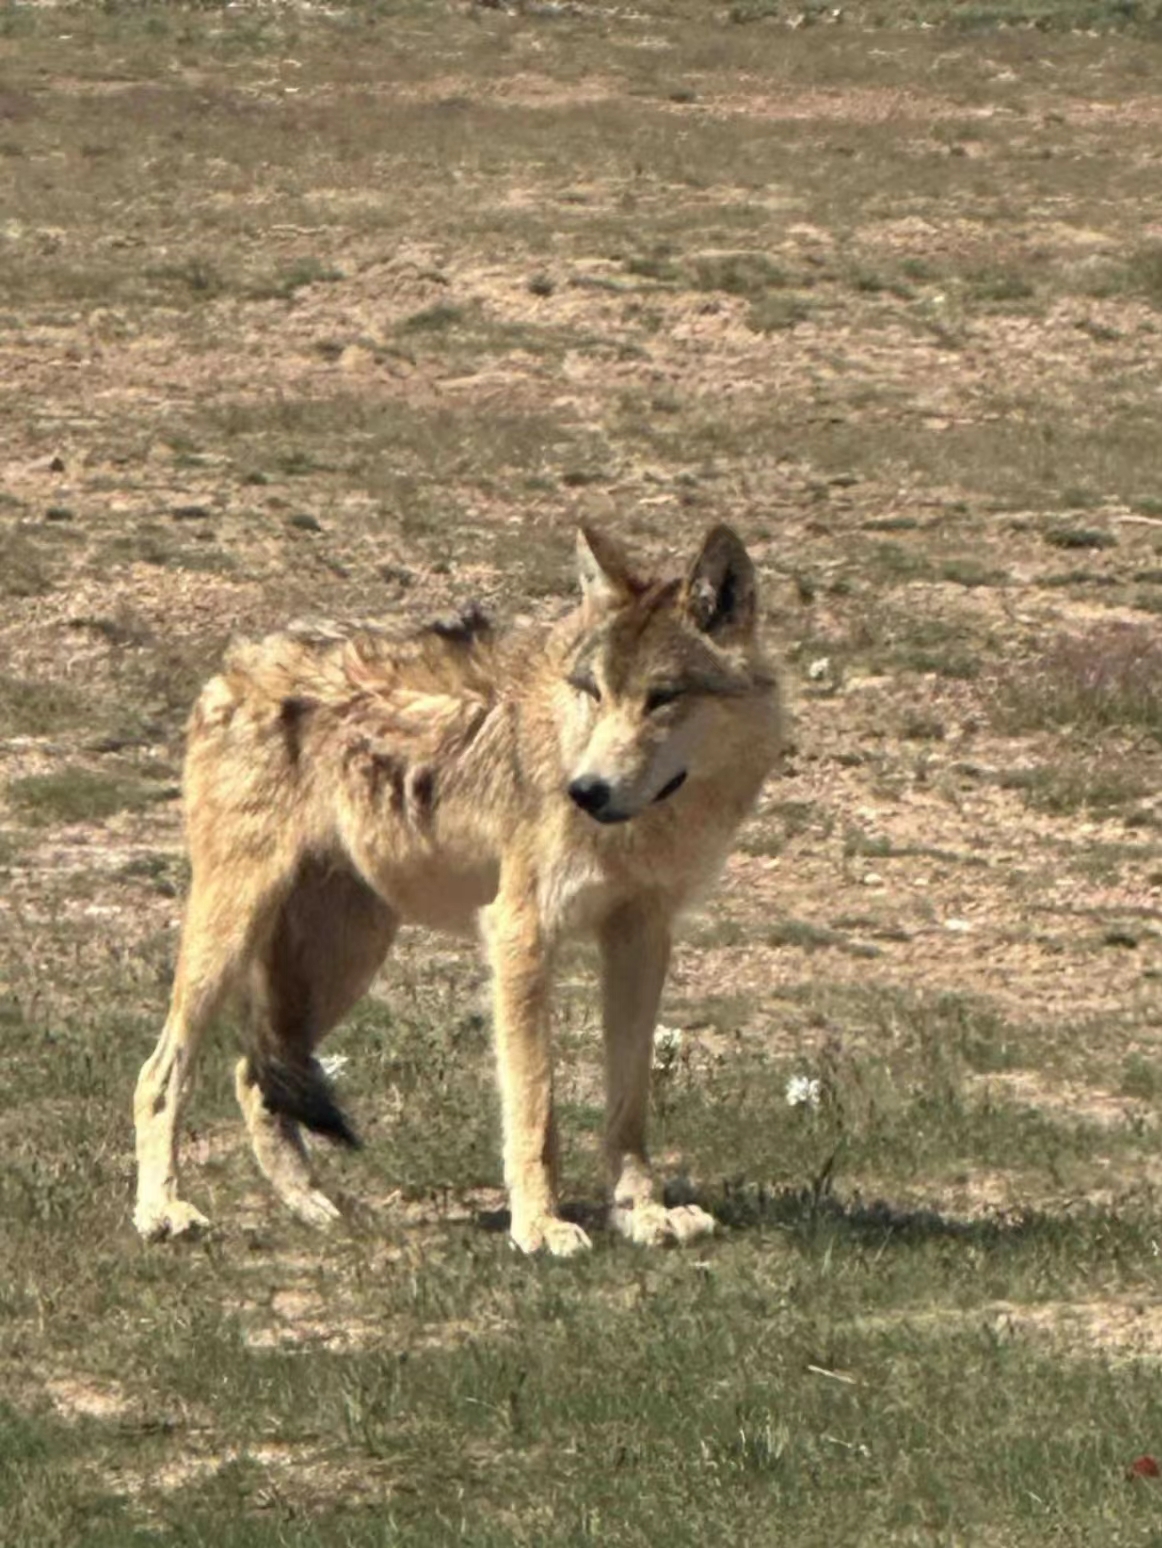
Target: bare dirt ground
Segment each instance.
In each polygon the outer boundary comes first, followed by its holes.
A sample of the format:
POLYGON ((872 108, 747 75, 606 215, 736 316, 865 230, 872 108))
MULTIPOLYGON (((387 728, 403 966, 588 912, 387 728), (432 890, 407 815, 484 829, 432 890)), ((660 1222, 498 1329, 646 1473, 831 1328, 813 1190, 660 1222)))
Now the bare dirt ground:
MULTIPOLYGON (((30 1244, 87 1197, 76 1155, 101 1183, 111 1241, 128 1232, 130 1084, 162 1015, 184 890, 179 787, 182 718, 226 639, 306 614, 432 617, 475 597, 509 619, 557 613, 570 603, 572 528, 596 520, 663 562, 678 562, 710 521, 734 522, 757 560, 794 717, 793 749, 676 958, 664 1018, 683 1035, 675 1090, 758 1058, 776 1111, 788 1072, 822 1073, 835 1084, 845 1198, 937 1213, 965 1234, 1023 1208, 1061 1217, 1153 1196, 1162 1065, 1162 493, 1157 452, 1162 285, 1162 54, 1143 37, 740 26, 690 7, 543 13, 405 6, 393 23, 283 8, 127 15, 26 9, 0 38, 0 295, 0 1017, 20 1064, 0 1123, 30 1244), (873 1138, 927 1083, 951 1091, 967 1126, 917 1153, 873 1138)), ((509 1324, 450 1300, 436 1333, 389 1332, 363 1276, 418 1276, 425 1247, 502 1203, 491 1161, 451 1179, 427 1154, 367 1183, 384 1242, 328 1281, 316 1248, 272 1230, 214 1076, 204 1112, 191 1120, 191 1167, 252 1255, 222 1299, 251 1351, 458 1348, 509 1324)), ((1154 1357, 1162 1346, 1153 1292, 1097 1273, 1086 1285, 982 1284, 977 1311, 1027 1336, 1154 1357)), ((57 1414, 125 1423, 151 1401, 136 1382, 37 1339, 47 1275, 31 1244, 13 1324, 38 1352, 29 1369, 57 1414)), ((405 941, 373 999, 394 1017, 448 1026, 481 1005, 482 975, 471 953, 417 936, 405 941)), ((744 1169, 749 1182, 802 1188, 806 1154, 748 1137, 736 1164, 718 1118, 691 1138, 674 1119, 661 1150, 712 1193, 744 1169)), ((566 1098, 584 1118, 600 1098, 584 964, 565 985, 566 1098)), ((374 1066, 351 1035, 352 1090, 373 1135, 396 1136, 408 1086, 377 1041, 374 1066)), ((165 1490, 250 1452, 215 1431, 153 1478, 165 1490)), ((597 1148, 587 1119, 574 1142, 587 1168, 597 1148)))
MULTIPOLYGON (((726 888, 731 918, 791 916, 824 925, 844 916, 872 916, 900 927, 874 958, 828 959, 828 974, 993 995, 1020 1016, 1135 1016, 1158 969, 1159 843, 1153 790, 1127 812, 1040 814, 996 777, 1071 751, 1075 737, 997 736, 987 709, 989 674, 1054 636, 1114 621, 1153 626, 1126 588, 1157 573, 1162 518, 1134 508, 1094 470, 1083 521, 1112 546, 1076 556, 1045 544, 1045 523, 1064 518, 1039 420, 1060 431, 1067 464, 1074 434, 1099 441, 1112 393, 1154 398, 1158 313, 1135 295, 1048 295, 1030 316, 964 308, 956 341, 916 324, 917 303, 873 286, 846 294, 833 265, 1005 266, 1030 277, 1117 258, 1125 233, 1078 222, 1068 200, 1045 198, 1006 223, 960 199, 900 195, 892 211, 854 209, 840 232, 811 222, 802 190, 683 190, 681 258, 692 264, 732 256, 709 226, 720 206, 745 197, 763 241, 737 245, 798 276, 818 270, 809 316, 766 334, 748 324, 751 297, 626 279, 624 260, 587 250, 582 219, 557 234, 543 266, 552 294, 533 294, 517 243, 459 241, 454 230, 369 236, 342 227, 343 206, 376 201, 375 183, 354 190, 310 185, 317 224, 267 228, 264 256, 293 264, 305 246, 341 274, 266 303, 228 295, 203 304, 193 350, 188 314, 46 302, 11 317, 0 362, 9 405, 3 475, 10 531, 35 544, 55 511, 70 540, 50 586, 9 598, 0 634, 10 675, 53 679, 89 696, 127 646, 83 621, 121 612, 152 639, 205 642, 276 624, 288 610, 345 604, 420 615, 482 592, 509 611, 562 605, 528 595, 519 558, 522 533, 543 534, 563 569, 571 524, 582 515, 641 529, 673 551, 711 516, 737 521, 761 559, 774 628, 791 645, 797 750, 768 804, 809 803, 818 820, 779 855, 735 857, 726 888), (452 451, 458 416, 524 418, 543 413, 601 450, 607 465, 579 488, 547 476, 535 494, 486 486, 467 457, 453 472, 447 551, 467 525, 482 541, 463 566, 409 538, 406 513, 366 490, 354 469, 268 471, 250 488, 242 458, 218 447, 193 457, 172 445, 174 426, 300 404, 308 434, 312 403, 350 400, 364 420, 435 414, 452 451), (975 681, 839 665, 881 605, 892 629, 928 616, 964 636, 975 681), (909 551, 971 557, 968 579, 904 575, 884 590, 859 572, 869 524, 899 521, 909 551), (509 337, 491 350, 399 349, 399 329, 434 304, 450 304, 509 337), (227 573, 169 565, 165 556, 102 558, 102 539, 156 525, 167 534, 189 532, 231 563, 227 573), (989 426, 1007 441, 1028 435, 1027 503, 990 502, 989 426), (342 561, 320 560, 310 535, 287 537, 286 514, 320 507, 342 561), (677 432, 659 449, 626 440, 625 401, 677 432), (1133 920, 1134 949, 1103 948, 1106 925, 1133 920), (515 563, 488 563, 489 531, 512 537, 515 563), (626 326, 627 294, 649 308, 648 331, 626 326), (706 456, 680 446, 686 425, 709 432, 706 456), (407 575, 405 599, 374 579, 385 568, 407 575), (869 854, 844 855, 853 827, 874 838, 869 854), (909 467, 909 437, 922 437, 925 467, 909 467), (807 574, 814 592, 806 603, 788 578, 807 574), (565 342, 551 351, 528 346, 548 331, 565 342), (960 468, 966 435, 981 465, 960 468), (860 465, 882 427, 888 446, 860 465), (932 735, 906 737, 918 715, 932 735), (831 470, 849 444, 852 467, 831 470)), ((1089 135, 1154 133, 1158 100, 1060 101, 1031 59, 1015 70, 1009 48, 974 71, 995 99, 969 105, 935 91, 871 85, 769 89, 761 73, 722 81, 686 72, 692 101, 664 105, 669 134, 718 119, 804 124, 813 132, 887 130, 904 159, 933 126, 956 125, 949 153, 1018 166, 1054 131, 1078 158, 1089 135), (1009 118, 1008 132, 981 144, 970 133, 1009 118)), ((135 847, 179 849, 177 801, 148 812, 35 834, 12 869, 6 908, 33 910, 46 873, 120 864, 135 847)), ((553 112, 618 102, 625 82, 613 75, 568 84, 519 64, 488 83, 455 74, 361 90, 361 112, 382 96, 460 111, 553 112)), ((118 932, 174 927, 180 900, 112 892, 99 903, 118 932)), ((115 220, 105 232, 32 227, 8 238, 60 261, 73 243, 123 250, 132 240, 115 220)), ((8 777, 51 770, 66 743, 55 736, 9 736, 1 753, 8 777)), ((562 193, 524 175, 488 179, 489 213, 550 205, 562 193)), ((262 181, 230 191, 208 176, 193 198, 207 212, 262 219, 262 181)), ((51 92, 77 113, 88 100, 157 92, 134 81, 55 77, 51 92)), ((732 949, 752 984, 801 971, 797 953, 732 949)), ((244 102, 286 103, 296 62, 282 61, 237 91, 244 102)), ((566 190, 584 213, 616 205, 625 187, 615 177, 566 190)), ((672 221, 673 190, 645 174, 634 209, 672 221)), ((334 82, 295 86, 295 110, 338 113, 334 82)), ((532 430, 528 471, 557 472, 555 450, 532 430)), ((935 316, 964 304, 928 283, 922 302, 935 316)), ((212 71, 183 69, 177 81, 189 93, 211 90, 212 71)), ((1157 744, 1127 750, 1152 786, 1157 744)), ((15 99, 9 117, 45 112, 43 94, 15 99)))

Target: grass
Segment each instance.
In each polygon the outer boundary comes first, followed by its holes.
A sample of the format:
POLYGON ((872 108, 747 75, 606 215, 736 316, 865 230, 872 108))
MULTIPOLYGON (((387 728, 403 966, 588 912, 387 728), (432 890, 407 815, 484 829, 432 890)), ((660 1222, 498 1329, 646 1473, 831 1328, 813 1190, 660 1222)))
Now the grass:
POLYGON ((9 801, 26 822, 38 826, 89 821, 101 821, 123 811, 132 811, 177 794, 172 788, 159 788, 156 784, 129 773, 108 773, 76 765, 48 773, 27 775, 11 781, 7 791, 9 801))
POLYGON ((862 0, 836 24, 828 7, 648 0, 632 8, 189 5, 152 0, 0 13, 0 158, 3 164, 0 563, 0 1219, 0 1542, 14 1545, 624 1544, 1147 1544, 1157 1537, 1156 1484, 1125 1469, 1160 1446, 1156 1361, 1159 792, 1157 401, 1149 359, 1160 267, 1140 174, 1155 152, 1156 4, 862 0), (404 931, 386 975, 334 1039, 364 1151, 318 1161, 347 1218, 325 1241, 276 1210, 243 1144, 232 1091, 233 1027, 212 1037, 186 1124, 187 1193, 216 1223, 202 1242, 145 1249, 132 1234, 131 1088, 164 1016, 187 877, 176 794, 183 720, 227 639, 304 616, 442 617, 468 602, 548 620, 574 596, 573 527, 586 519, 678 565, 713 521, 736 524, 756 558, 766 625, 787 665, 790 747, 710 901, 678 942, 662 1020, 678 1033, 654 1068, 654 1150, 675 1199, 692 1194, 718 1218, 719 1236, 691 1253, 635 1253, 603 1230, 601 1053, 590 958, 563 961, 555 1033, 568 1207, 596 1239, 585 1262, 525 1262, 508 1249, 483 968, 468 946, 404 931))
POLYGON ((0 735, 47 735, 59 730, 85 724, 93 712, 91 704, 77 686, 57 680, 38 680, 12 676, 0 677, 0 735))
POLYGON ((1003 787, 1020 791, 1033 809, 1056 815, 1069 815, 1085 810, 1097 815, 1133 815, 1142 801, 1153 793, 1153 782, 1133 761, 1097 757, 1087 760, 1075 759, 1010 771, 1002 776, 1003 787))
MULTIPOLYGON (((972 1532, 984 1521, 1031 1542, 1139 1518, 1122 1470, 1147 1445, 1159 1415, 1147 1371, 1053 1348, 1013 1316, 1016 1302, 1032 1317, 1100 1272, 1128 1296, 1152 1274, 1149 1199, 1057 1217, 1032 1211, 966 1221, 931 1210, 864 1203, 846 1189, 871 1158, 912 1175, 1018 1157, 1034 1176, 1108 1153, 1111 1139, 1073 1121, 1051 1123, 966 1090, 963 1070, 1009 1068, 1012 1031, 985 1005, 879 996, 849 1001, 854 1018, 892 1032, 890 1066, 824 1046, 819 1113, 790 1110, 783 1097, 787 1069, 757 1056, 741 1069, 673 1073, 662 1125, 708 1148, 711 1167, 732 1129, 749 1140, 707 1199, 724 1223, 724 1240, 697 1257, 643 1257, 601 1242, 591 1262, 569 1268, 513 1261, 501 1236, 473 1225, 376 1223, 334 1241, 317 1266, 295 1226, 264 1221, 245 1249, 235 1227, 192 1253, 124 1253, 115 1230, 86 1240, 81 1218, 116 1218, 108 1150, 96 1180, 24 1143, 5 1162, 6 1211, 23 1245, 6 1304, 16 1320, 51 1263, 56 1287, 41 1313, 59 1330, 52 1366, 115 1416, 62 1419, 43 1407, 7 1409, 0 1434, 9 1540, 63 1542, 83 1518, 97 1534, 178 1542, 511 1541, 511 1510, 533 1499, 543 1540, 581 1541, 611 1521, 621 1542, 703 1542, 724 1509, 759 1541, 774 1515, 782 1534, 872 1533, 972 1532), (276 1308, 319 1305, 319 1331, 276 1308), (105 1333, 96 1344, 81 1330, 99 1316, 105 1333), (153 1350, 167 1351, 160 1384, 153 1350)), ((476 1066, 488 1054, 477 1025, 440 1033, 426 1011, 403 1020, 367 1014, 352 1049, 361 1080, 401 1082, 463 1182, 474 1170, 454 1139, 465 1123, 439 1072, 444 1068, 478 1113, 476 1066)), ((363 1189, 390 1182, 402 1158, 425 1198, 446 1184, 415 1149, 416 1130, 393 1130, 359 1164, 363 1189)), ((34 1065, 55 1062, 54 1105, 65 1110, 84 1101, 85 1063, 39 1045, 33 1026, 16 1025, 15 1039, 34 1065)), ((85 1148, 101 1141, 112 1114, 72 1130, 85 1148)))
POLYGON ((1067 727, 1090 733, 1119 728, 1136 729, 1156 738, 1162 731, 1162 648, 1155 630, 1148 625, 1113 623, 1077 634, 1062 634, 1045 646, 1032 660, 1011 666, 996 684, 996 708, 1004 724, 1014 730, 1032 730, 1047 727, 1067 727))
MULTIPOLYGON (((759 1186, 737 1175, 711 1200, 729 1230, 709 1255, 645 1259, 604 1246, 580 1269, 515 1263, 499 1235, 437 1221, 416 1234, 387 1223, 331 1245, 324 1268, 303 1267, 301 1233, 279 1221, 192 1253, 125 1255, 113 1231, 81 1259, 80 1219, 93 1211, 93 1179, 16 1158, 6 1212, 20 1234, 22 1268, 8 1290, 9 1315, 18 1318, 51 1263, 58 1286, 43 1313, 58 1328, 54 1367, 114 1407, 112 1420, 9 1411, 0 1435, 9 1540, 66 1543, 84 1520, 87 1541, 268 1542, 512 1542, 512 1510, 533 1510, 542 1541, 583 1541, 612 1521, 620 1542, 702 1542, 723 1512, 760 1542, 775 1518, 780 1534, 882 1534, 884 1541, 991 1526, 1018 1541, 1078 1540, 1118 1522, 1131 1531, 1144 1508, 1121 1476, 1159 1421, 1147 1370, 1055 1349, 1013 1317, 1017 1299, 1032 1317, 1101 1273, 1107 1290, 1139 1294, 1151 1275, 1149 1201, 1059 1218, 1031 1213, 965 1223, 939 1214, 844 1202, 842 1182, 808 1188, 759 1186), (271 1309, 294 1293, 327 1309, 315 1335, 271 1309), (106 1332, 99 1345, 63 1331, 98 1316, 106 1332), (367 1343, 332 1343, 333 1331, 367 1320, 367 1343), (152 1350, 167 1350, 162 1382, 152 1350)), ((1021 1132, 1021 1114, 962 1113, 944 1070, 933 1065, 894 1115, 871 1118, 871 1105, 842 1119, 855 1166, 869 1120, 881 1126, 873 1151, 931 1169, 937 1153, 981 1165, 1021 1132)), ((768 1142, 823 1167, 836 1133, 816 1134, 781 1103, 782 1071, 759 1077, 747 1086, 782 1121, 768 1142)), ((734 1074, 691 1085, 666 1123, 719 1125, 740 1100, 734 1074)), ((1056 1167, 1092 1150, 1095 1135, 1031 1127, 1023 1153, 1056 1167)), ((111 1178, 100 1174, 99 1213, 110 1215, 111 1178)), ((425 1085, 419 1109, 440 1115, 437 1092, 425 1085)), ((436 1131, 447 1144, 455 1119, 441 1114, 436 1131)))
POLYGON ((1102 529, 1071 526, 1056 526, 1046 532, 1045 539, 1051 546, 1065 550, 1099 550, 1117 547, 1117 539, 1113 534, 1102 529))
MULTIPOLYGON (((356 1500, 321 1523, 303 1519, 295 1485, 251 1460, 230 1464, 209 1482, 182 1489, 160 1513, 160 1531, 189 1543, 318 1543, 329 1533, 346 1543, 512 1541, 505 1523, 511 1498, 538 1491, 541 1540, 582 1543, 611 1528, 627 1543, 705 1541, 727 1498, 734 1501, 734 1525, 755 1542, 770 1540, 771 1523, 802 1536, 846 1531, 857 1506, 866 1540, 922 1540, 936 1528, 951 1537, 1000 1519, 1031 1540, 1048 1531, 1074 1543, 1113 1520, 1131 1532, 1149 1509, 1123 1482, 1124 1462, 1158 1421, 1157 1397, 1145 1371, 1125 1376, 1090 1358, 1061 1367, 987 1319, 936 1333, 908 1320, 861 1333, 821 1321, 791 1337, 778 1311, 764 1319, 743 1374, 728 1326, 789 1296, 832 1303, 894 1274, 895 1263, 835 1290, 819 1253, 799 1251, 776 1278, 712 1272, 682 1287, 655 1273, 646 1304, 611 1315, 532 1284, 505 1298, 532 1334, 532 1348, 500 1338, 471 1353, 433 1349, 403 1362, 396 1354, 316 1358, 315 1423, 341 1436, 345 1463, 389 1475, 406 1464, 410 1486, 374 1512, 356 1500), (921 1418, 947 1383, 959 1387, 965 1400, 937 1438, 921 1418), (595 1351, 562 1394, 559 1367, 576 1346, 595 1351), (465 1452, 450 1459, 438 1450, 450 1423, 464 1432, 465 1452), (662 1363, 645 1353, 680 1329, 682 1341, 662 1363), (1027 1480, 1054 1480, 1033 1502, 1027 1480), (425 1508, 424 1496, 448 1501, 437 1514, 425 1508), (1030 1406, 1013 1406, 1013 1389, 1029 1393, 1030 1406)), ((24 1425, 9 1440, 25 1483, 19 1526, 53 1530, 44 1496, 67 1479, 49 1460, 77 1442, 58 1427, 24 1425)), ((289 1440, 302 1433, 290 1413, 302 1361, 267 1355, 258 1385, 271 1405, 267 1433, 289 1440)), ((257 1370, 235 1347, 219 1399, 246 1409, 254 1402, 257 1370)), ((71 1503, 113 1541, 133 1527, 115 1501, 89 1495, 71 1503)), ((229 1325, 206 1329, 210 1359, 231 1345, 229 1325)), ((981 1248, 982 1268, 1016 1250, 1002 1241, 981 1248)), ((173 1447, 170 1443, 134 1440, 157 1465, 173 1447)), ((496 1266, 477 1262, 485 1295, 494 1289, 496 1266)), ((327 1450, 316 1464, 322 1477, 339 1459, 327 1450)))

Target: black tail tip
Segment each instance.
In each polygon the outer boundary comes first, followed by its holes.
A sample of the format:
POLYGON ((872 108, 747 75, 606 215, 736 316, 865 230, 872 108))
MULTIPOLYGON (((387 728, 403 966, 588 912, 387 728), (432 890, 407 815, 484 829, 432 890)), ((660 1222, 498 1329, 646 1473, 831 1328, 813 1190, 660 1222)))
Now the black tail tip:
POLYGON ((272 1112, 288 1117, 314 1132, 351 1149, 360 1149, 361 1141, 339 1104, 330 1081, 318 1060, 313 1058, 302 1064, 272 1062, 260 1064, 253 1070, 266 1107, 272 1112))

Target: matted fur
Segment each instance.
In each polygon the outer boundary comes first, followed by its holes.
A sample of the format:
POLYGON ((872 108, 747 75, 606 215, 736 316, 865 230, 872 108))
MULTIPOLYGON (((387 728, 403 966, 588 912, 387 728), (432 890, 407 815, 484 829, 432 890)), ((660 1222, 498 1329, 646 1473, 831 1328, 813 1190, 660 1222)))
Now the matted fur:
POLYGON ((178 1192, 178 1125, 201 1035, 230 994, 246 1000, 253 1050, 237 1066, 237 1091, 259 1166, 284 1202, 304 1220, 324 1225, 338 1213, 315 1181, 300 1126, 355 1143, 313 1054, 321 1040, 367 990, 402 922, 482 935, 493 972, 496 1051, 513 1240, 523 1249, 568 1254, 589 1245, 584 1231, 558 1217, 549 998, 556 947, 568 936, 592 935, 600 947, 607 1090, 606 1148, 614 1225, 635 1241, 691 1238, 713 1228, 712 1217, 692 1206, 671 1210, 654 1200, 645 1141, 652 1037, 676 916, 710 886, 780 749, 780 704, 775 676, 758 639, 753 567, 735 533, 714 527, 682 580, 643 579, 609 537, 583 529, 578 538, 581 606, 553 626, 495 637, 479 613, 402 638, 380 625, 301 627, 234 647, 197 702, 189 723, 184 792, 192 879, 169 1016, 136 1085, 137 1230, 154 1239, 206 1223, 178 1192))

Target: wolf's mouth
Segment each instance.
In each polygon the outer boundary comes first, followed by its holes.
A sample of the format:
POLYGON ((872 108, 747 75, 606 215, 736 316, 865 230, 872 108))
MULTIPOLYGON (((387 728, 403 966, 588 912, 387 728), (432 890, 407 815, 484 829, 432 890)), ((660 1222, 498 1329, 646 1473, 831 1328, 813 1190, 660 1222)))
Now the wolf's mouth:
MULTIPOLYGON (((582 779, 573 783, 569 788, 569 793, 573 801, 592 818, 603 825, 621 824, 630 821, 635 814, 631 811, 623 811, 610 804, 610 789, 602 780, 582 779)), ((651 804, 656 804, 666 799, 678 790, 685 781, 687 775, 684 769, 671 779, 655 796, 651 804)))
POLYGON ((678 790, 687 779, 687 772, 683 769, 663 787, 654 798, 653 804, 660 803, 678 790))

